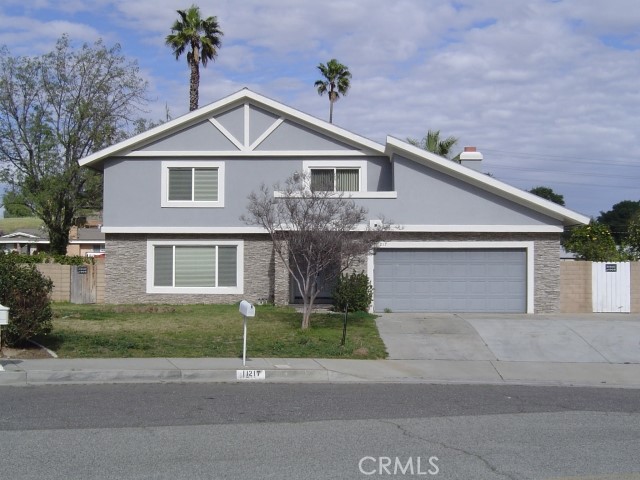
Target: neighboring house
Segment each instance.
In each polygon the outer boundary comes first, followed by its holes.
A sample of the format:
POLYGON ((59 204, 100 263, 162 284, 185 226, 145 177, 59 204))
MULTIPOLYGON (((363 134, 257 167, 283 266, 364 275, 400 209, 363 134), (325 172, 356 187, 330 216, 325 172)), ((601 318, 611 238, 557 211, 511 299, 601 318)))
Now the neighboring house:
MULTIPOLYGON (((49 252, 49 239, 46 230, 42 229, 23 229, 0 237, 0 249, 19 252, 25 254, 31 254, 42 251, 49 252)), ((69 242, 67 249, 67 255, 91 256, 94 257, 104 256, 105 248, 105 234, 98 228, 84 228, 72 227, 70 231, 69 242)))
POLYGON ((27 254, 35 253, 38 251, 48 251, 49 247, 49 241, 48 236, 44 230, 40 229, 22 229, 2 236, 0 238, 0 248, 4 250, 13 251, 20 253, 27 254))
POLYGON ((95 257, 101 257, 105 256, 105 235, 100 228, 84 228, 72 227, 70 230, 69 244, 67 248, 67 255, 71 255, 95 257))
POLYGON ((559 312, 560 259, 558 253, 563 226, 588 223, 589 218, 489 177, 477 170, 482 156, 472 149, 464 154, 461 165, 390 137, 382 145, 245 89, 223 99, 82 159, 81 164, 104 172, 104 232, 106 236, 106 302, 111 303, 155 302, 182 303, 218 303, 267 300, 280 304, 292 301, 290 276, 273 251, 270 239, 262 229, 247 225, 239 219, 246 210, 248 195, 263 183, 270 186, 297 171, 309 171, 313 185, 343 191, 368 209, 370 223, 384 217, 400 228, 366 260, 365 267, 374 285, 374 310, 452 312, 559 312))

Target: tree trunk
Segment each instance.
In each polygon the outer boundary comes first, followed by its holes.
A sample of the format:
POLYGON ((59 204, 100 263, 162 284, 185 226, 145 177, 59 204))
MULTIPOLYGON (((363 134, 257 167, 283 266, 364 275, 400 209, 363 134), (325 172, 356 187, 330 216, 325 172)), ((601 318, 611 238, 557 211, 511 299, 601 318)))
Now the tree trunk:
POLYGON ((199 96, 199 63, 192 59, 190 66, 191 70, 190 81, 190 111, 196 110, 198 108, 199 96))
POLYGON ((303 317, 301 327, 302 330, 306 330, 309 329, 310 325, 310 318, 312 311, 312 305, 308 303, 304 303, 303 312, 303 317))
POLYGON ((304 282, 305 286, 304 292, 302 292, 303 302, 303 318, 301 328, 303 330, 310 328, 310 318, 313 310, 313 306, 318 293, 316 286, 315 281, 307 277, 304 282))
POLYGON ((69 229, 51 228, 49 226, 48 230, 50 246, 50 253, 54 254, 63 255, 67 255, 67 249, 69 237, 69 229))
POLYGON ((335 100, 335 96, 333 92, 330 92, 329 96, 330 102, 330 116, 329 120, 331 124, 332 123, 333 111, 333 107, 335 100))

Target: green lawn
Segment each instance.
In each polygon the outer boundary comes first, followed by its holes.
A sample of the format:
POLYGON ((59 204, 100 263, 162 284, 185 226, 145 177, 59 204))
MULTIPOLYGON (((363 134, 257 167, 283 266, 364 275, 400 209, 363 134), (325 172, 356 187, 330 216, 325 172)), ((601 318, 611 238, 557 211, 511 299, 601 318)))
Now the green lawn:
MULTIPOLYGON (((58 303, 53 305, 54 312, 53 333, 35 340, 55 351, 61 358, 152 357, 242 357, 242 318, 236 305, 78 305, 58 303)), ((312 316, 310 329, 304 332, 300 329, 301 315, 291 308, 267 306, 256 306, 256 317, 248 319, 248 333, 247 354, 253 357, 336 358, 376 359, 386 357, 386 350, 377 330, 373 315, 361 313, 349 315, 346 346, 340 347, 343 316, 329 313, 317 313, 312 316)))

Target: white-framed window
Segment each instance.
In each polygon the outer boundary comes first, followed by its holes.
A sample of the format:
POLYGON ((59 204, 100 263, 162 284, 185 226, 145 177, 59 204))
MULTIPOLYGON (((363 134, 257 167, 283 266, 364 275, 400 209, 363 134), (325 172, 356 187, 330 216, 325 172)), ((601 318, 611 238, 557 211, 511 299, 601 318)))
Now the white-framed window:
POLYGON ((360 190, 360 172, 358 168, 310 168, 310 187, 312 191, 356 192, 360 190))
POLYGON ((303 161, 303 169, 309 177, 309 188, 313 191, 357 192, 367 192, 366 183, 367 174, 366 169, 366 161, 325 161, 303 161))
POLYGON ((148 240, 147 245, 147 293, 243 294, 243 271, 244 241, 210 240, 148 240))
POLYGON ((224 207, 224 162, 202 161, 162 161, 162 186, 161 190, 162 198, 161 203, 163 207, 207 207, 211 208, 224 207))

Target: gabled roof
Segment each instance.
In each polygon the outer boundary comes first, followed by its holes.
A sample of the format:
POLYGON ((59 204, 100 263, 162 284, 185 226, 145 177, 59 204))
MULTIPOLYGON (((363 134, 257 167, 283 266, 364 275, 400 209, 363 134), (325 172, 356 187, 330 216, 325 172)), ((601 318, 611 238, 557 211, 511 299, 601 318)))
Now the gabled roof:
MULTIPOLYGON (((217 101, 121 142, 99 151, 80 160, 80 165, 100 169, 104 160, 112 156, 123 156, 140 147, 196 124, 217 114, 222 113, 242 104, 249 103, 316 131, 373 154, 384 155, 384 146, 378 143, 300 111, 245 88, 218 101, 217 101)), ((267 152, 261 152, 264 156, 267 152)))
MULTIPOLYGON (((386 145, 383 145, 295 109, 245 88, 220 100, 88 156, 80 160, 80 165, 100 169, 107 158, 117 156, 125 156, 137 149, 243 104, 249 104, 263 109, 322 134, 359 149, 371 155, 386 155, 392 160, 394 153, 472 185, 560 221, 566 226, 589 223, 589 218, 559 205, 519 189, 481 173, 419 148, 393 137, 387 137, 386 145)), ((267 155, 274 153, 262 151, 252 153, 267 155)), ((239 155, 249 152, 239 151, 239 155)))
MULTIPOLYGON (((49 243, 48 231, 44 230, 34 229, 23 229, 21 230, 12 232, 6 235, 0 236, 0 243, 49 243)), ((70 238, 69 243, 105 243, 105 235, 100 229, 94 228, 78 228, 78 238, 74 240, 70 238)))
POLYGON ((561 221, 566 226, 589 223, 590 218, 535 195, 507 184, 489 176, 432 153, 393 137, 387 136, 385 153, 391 158, 396 154, 453 177, 543 214, 561 221))
POLYGON ((21 229, 2 236, 0 238, 5 239, 18 239, 37 240, 41 239, 48 240, 48 235, 45 230, 35 229, 21 229))

